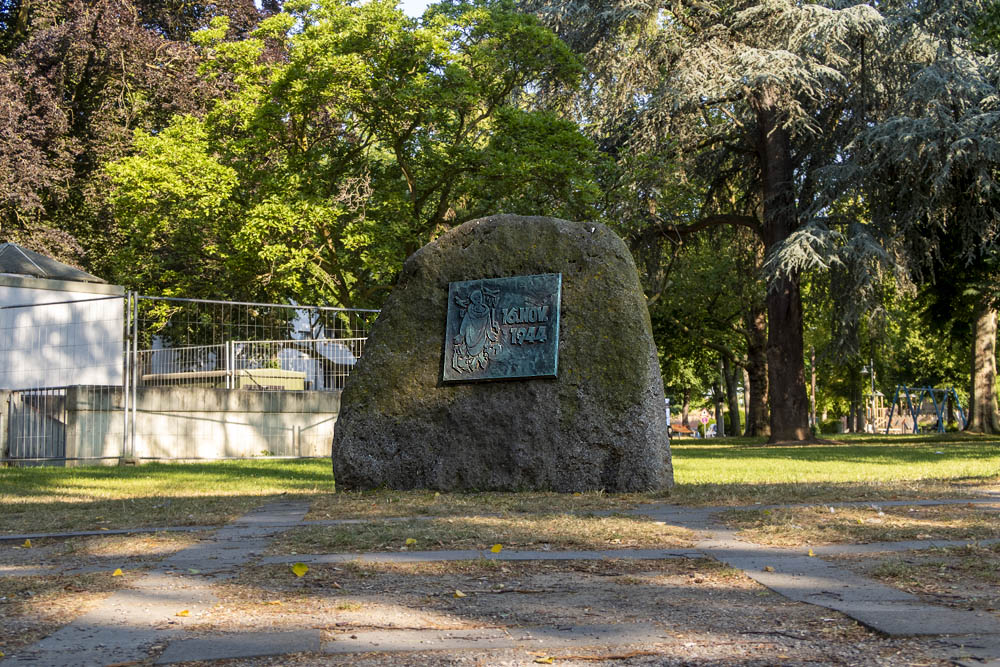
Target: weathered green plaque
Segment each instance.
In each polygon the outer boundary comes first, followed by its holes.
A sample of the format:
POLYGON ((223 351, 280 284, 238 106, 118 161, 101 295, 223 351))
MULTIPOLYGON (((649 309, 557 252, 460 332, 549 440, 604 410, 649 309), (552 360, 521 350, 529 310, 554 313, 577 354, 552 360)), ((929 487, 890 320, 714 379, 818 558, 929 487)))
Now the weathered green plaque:
POLYGON ((443 382, 492 380, 533 377, 556 377, 558 364, 559 315, 561 291, 561 274, 543 274, 514 277, 483 279, 450 283, 443 364, 443 382))

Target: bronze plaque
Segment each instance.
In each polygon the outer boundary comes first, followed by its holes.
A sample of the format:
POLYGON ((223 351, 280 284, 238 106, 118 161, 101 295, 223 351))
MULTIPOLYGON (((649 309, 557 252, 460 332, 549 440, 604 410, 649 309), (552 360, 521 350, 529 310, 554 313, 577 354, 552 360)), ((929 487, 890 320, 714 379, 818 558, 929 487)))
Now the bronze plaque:
POLYGON ((559 319, 561 288, 561 274, 536 275, 483 279, 450 283, 443 364, 443 382, 491 380, 536 377, 556 377, 558 366, 559 319))

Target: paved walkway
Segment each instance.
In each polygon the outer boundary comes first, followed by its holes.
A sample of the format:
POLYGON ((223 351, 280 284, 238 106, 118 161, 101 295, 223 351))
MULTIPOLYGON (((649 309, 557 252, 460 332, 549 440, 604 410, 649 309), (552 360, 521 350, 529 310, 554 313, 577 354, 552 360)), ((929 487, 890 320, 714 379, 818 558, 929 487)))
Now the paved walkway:
MULTIPOLYGON (((308 508, 306 503, 287 502, 267 504, 216 531, 212 538, 167 557, 129 589, 117 591, 91 611, 0 663, 5 667, 19 665, 103 665, 141 661, 160 651, 156 664, 308 652, 325 654, 402 651, 511 649, 654 644, 666 638, 663 628, 652 623, 598 624, 577 626, 496 628, 464 630, 399 629, 357 631, 326 642, 320 630, 309 629, 291 632, 242 632, 210 637, 190 637, 184 628, 216 602, 211 586, 232 576, 246 563, 439 562, 486 558, 504 561, 528 561, 628 559, 643 560, 710 557, 745 572, 749 577, 791 600, 836 610, 889 637, 938 636, 939 656, 966 665, 1000 665, 1000 620, 986 612, 966 611, 928 604, 914 596, 860 576, 823 559, 822 555, 925 548, 965 542, 917 541, 871 545, 836 545, 814 549, 818 557, 809 557, 800 550, 765 547, 738 540, 734 531, 714 522, 713 515, 734 508, 689 508, 667 505, 646 505, 631 512, 665 524, 692 528, 702 536, 693 549, 581 551, 503 551, 497 554, 474 551, 448 551, 262 556, 273 537, 292 527, 318 523, 302 521, 308 508), (191 611, 187 619, 175 616, 179 608, 191 611)), ((993 500, 885 501, 879 506, 997 503, 993 500)))

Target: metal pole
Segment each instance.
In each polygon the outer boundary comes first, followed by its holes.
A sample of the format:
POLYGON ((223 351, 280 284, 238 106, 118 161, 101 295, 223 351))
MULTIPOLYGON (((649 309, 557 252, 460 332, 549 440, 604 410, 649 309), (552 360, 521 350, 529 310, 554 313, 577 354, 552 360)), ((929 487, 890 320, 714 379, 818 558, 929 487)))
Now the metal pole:
POLYGON ((134 293, 130 290, 126 295, 125 311, 124 350, 125 357, 124 362, 124 371, 122 383, 123 395, 123 410, 122 414, 123 424, 123 436, 121 457, 123 461, 127 451, 129 440, 129 420, 130 376, 132 364, 131 355, 132 302, 134 293))
POLYGON ((138 377, 138 332, 139 310, 139 297, 136 293, 133 303, 132 340, 132 347, 135 359, 132 365, 132 406, 131 421, 130 444, 129 448, 131 457, 135 459, 136 425, 136 421, 138 377))

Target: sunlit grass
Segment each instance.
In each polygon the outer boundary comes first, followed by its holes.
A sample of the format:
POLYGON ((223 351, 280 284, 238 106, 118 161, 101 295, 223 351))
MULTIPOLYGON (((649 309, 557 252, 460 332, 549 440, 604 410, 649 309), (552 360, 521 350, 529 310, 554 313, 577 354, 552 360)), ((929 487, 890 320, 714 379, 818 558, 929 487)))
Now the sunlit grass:
POLYGON ((293 496, 309 497, 333 491, 333 481, 329 460, 294 460, 266 461, 252 460, 181 464, 152 463, 139 466, 35 467, 0 469, 0 503, 5 509, 0 515, 0 533, 33 533, 66 530, 88 530, 175 525, 218 525, 232 520, 269 499, 293 496))
POLYGON ((623 511, 649 501, 699 505, 734 505, 969 496, 986 489, 1000 490, 1000 439, 950 434, 942 436, 837 436, 835 443, 801 446, 765 447, 762 439, 675 440, 671 445, 676 484, 672 490, 639 494, 610 494, 598 490, 577 494, 533 493, 439 493, 424 490, 335 493, 330 460, 261 460, 122 466, 0 468, 0 533, 106 529, 147 526, 222 524, 271 499, 296 497, 312 501, 311 519, 429 515, 442 516, 524 513, 623 511))
POLYGON ((762 446, 763 439, 676 440, 671 444, 676 486, 667 496, 674 502, 702 504, 735 504, 796 502, 933 497, 957 497, 968 495, 972 486, 992 486, 1000 489, 1000 439, 946 433, 940 436, 840 436, 831 444, 771 447, 762 446))

